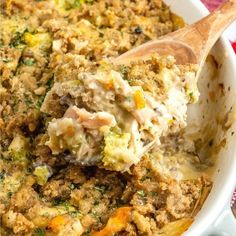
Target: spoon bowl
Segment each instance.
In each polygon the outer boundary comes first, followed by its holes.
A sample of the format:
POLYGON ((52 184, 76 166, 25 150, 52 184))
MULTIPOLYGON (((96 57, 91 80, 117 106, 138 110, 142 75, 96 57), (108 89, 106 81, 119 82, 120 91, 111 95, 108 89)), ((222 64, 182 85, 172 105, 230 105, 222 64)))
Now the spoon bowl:
POLYGON ((164 39, 155 40, 144 44, 125 53, 118 57, 115 61, 115 63, 122 64, 128 64, 132 61, 140 59, 144 59, 148 58, 151 54, 157 53, 160 55, 173 55, 175 58, 177 64, 184 64, 188 63, 195 64, 197 63, 197 58, 194 52, 191 47, 187 44, 183 42, 171 39, 167 39, 163 38, 164 39))

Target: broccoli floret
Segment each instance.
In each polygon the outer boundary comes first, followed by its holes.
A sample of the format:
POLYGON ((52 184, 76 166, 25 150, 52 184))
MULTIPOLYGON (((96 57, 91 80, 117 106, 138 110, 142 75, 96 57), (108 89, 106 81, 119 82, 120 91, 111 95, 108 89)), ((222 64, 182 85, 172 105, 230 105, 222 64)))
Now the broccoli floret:
POLYGON ((106 168, 117 171, 124 171, 128 170, 128 169, 133 162, 135 157, 133 153, 129 148, 129 142, 131 138, 131 134, 129 133, 122 133, 115 131, 108 130, 106 129, 104 133, 104 138, 105 144, 103 152, 103 158, 102 160, 106 168))
POLYGON ((27 161, 27 157, 29 153, 28 148, 29 143, 29 139, 19 134, 17 134, 12 141, 8 148, 10 155, 11 155, 13 160, 16 161, 27 161))
POLYGON ((26 32, 25 34, 24 32, 23 39, 24 43, 26 43, 28 47, 34 48, 38 48, 44 51, 46 51, 50 49, 52 44, 52 39, 49 33, 37 33, 33 34, 33 33, 26 32))
POLYGON ((36 177, 36 180, 39 185, 44 185, 47 181, 48 179, 51 175, 51 171, 50 171, 48 166, 44 165, 40 166, 39 166, 35 168, 34 172, 33 172, 36 177))

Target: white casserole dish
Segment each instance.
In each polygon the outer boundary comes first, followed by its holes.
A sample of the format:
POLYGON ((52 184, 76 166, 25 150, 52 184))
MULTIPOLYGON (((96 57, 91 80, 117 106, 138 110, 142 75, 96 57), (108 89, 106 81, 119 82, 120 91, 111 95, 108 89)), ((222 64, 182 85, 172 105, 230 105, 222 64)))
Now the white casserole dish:
MULTIPOLYGON (((214 47, 211 53, 219 64, 221 68, 214 81, 210 80, 206 73, 209 73, 207 67, 199 79, 198 85, 201 93, 200 101, 196 104, 191 106, 188 113, 188 126, 193 128, 203 135, 203 127, 207 127, 214 130, 215 140, 225 140, 226 144, 218 153, 216 162, 213 173, 213 188, 203 207, 195 219, 193 224, 190 228, 184 235, 187 236, 196 236, 221 235, 236 236, 236 221, 230 209, 230 201, 231 195, 236 184, 236 121, 232 125, 228 130, 224 130, 220 124, 216 129, 216 120, 225 115, 233 105, 236 109, 236 57, 229 42, 223 36, 214 47), (223 84, 225 94, 216 98, 214 102, 210 101, 206 102, 210 89, 218 84, 223 84)), ((198 0, 164 0, 171 7, 172 11, 182 16, 187 23, 190 24, 198 20, 209 13, 203 4, 198 0)), ((230 115, 236 120, 236 111, 230 115)))

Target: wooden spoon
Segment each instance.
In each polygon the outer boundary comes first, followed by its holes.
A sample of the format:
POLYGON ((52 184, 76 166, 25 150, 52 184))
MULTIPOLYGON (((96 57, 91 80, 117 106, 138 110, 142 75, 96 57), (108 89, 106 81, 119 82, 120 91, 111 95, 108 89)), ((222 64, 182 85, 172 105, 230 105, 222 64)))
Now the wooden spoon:
POLYGON ((201 20, 193 24, 176 31, 168 34, 156 40, 151 41, 137 47, 123 54, 114 60, 114 63, 119 64, 128 64, 133 61, 139 59, 144 59, 156 52, 161 55, 174 55, 177 64, 189 64, 187 63, 199 64, 199 72, 210 50, 223 32, 236 18, 236 0, 229 0, 209 15, 201 20))

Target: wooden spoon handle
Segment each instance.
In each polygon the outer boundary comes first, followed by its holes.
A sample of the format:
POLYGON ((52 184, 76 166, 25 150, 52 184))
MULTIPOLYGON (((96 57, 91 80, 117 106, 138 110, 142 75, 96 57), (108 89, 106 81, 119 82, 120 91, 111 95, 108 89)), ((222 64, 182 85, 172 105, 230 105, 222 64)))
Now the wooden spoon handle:
POLYGON ((194 25, 196 29, 202 37, 202 49, 199 58, 200 61, 205 60, 206 57, 212 47, 224 31, 236 18, 236 0, 230 0, 224 4, 219 8, 214 11, 213 14, 211 14, 205 18, 195 24, 194 25))
POLYGON ((172 33, 167 36, 171 38, 179 41, 185 43, 191 47, 195 54, 197 59, 197 63, 200 64, 204 61, 210 50, 220 36, 223 32, 236 18, 236 0, 229 0, 216 10, 212 13, 201 20, 190 26, 186 27, 181 30, 172 33))

